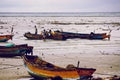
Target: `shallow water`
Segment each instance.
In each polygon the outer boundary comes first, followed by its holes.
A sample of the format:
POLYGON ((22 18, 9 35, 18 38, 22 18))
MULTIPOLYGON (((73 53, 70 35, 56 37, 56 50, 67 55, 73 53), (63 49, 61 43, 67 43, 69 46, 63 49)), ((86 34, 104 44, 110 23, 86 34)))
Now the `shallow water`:
MULTIPOLYGON (((8 42, 9 43, 21 44, 26 43, 32 46, 34 46, 34 54, 44 53, 49 54, 62 54, 73 53, 90 54, 120 54, 120 33, 120 29, 119 31, 120 25, 112 24, 104 24, 105 22, 108 23, 120 23, 120 17, 1 17, 1 22, 8 23, 6 24, 0 24, 0 26, 3 26, 3 29, 0 29, 1 32, 3 32, 3 34, 9 34, 10 32, 10 27, 13 27, 15 36, 14 34, 13 40, 8 42), (47 29, 55 28, 62 29, 65 31, 73 32, 90 33, 91 31, 95 31, 97 33, 102 33, 104 32, 109 33, 109 31, 108 29, 110 28, 112 30, 111 35, 111 39, 109 40, 95 40, 77 39, 69 39, 65 41, 45 40, 47 41, 39 40, 27 40, 23 35, 24 33, 29 31, 33 33, 34 33, 34 25, 38 25, 37 26, 39 33, 43 30, 43 26, 46 30, 47 29), (50 23, 54 21, 57 21, 67 23, 82 23, 80 22, 89 23, 102 23, 98 25, 99 24, 90 25, 92 24, 86 25, 76 25, 72 24, 68 25, 50 24, 50 23), (107 27, 109 26, 109 28, 107 27), (90 22, 91 21, 93 22, 90 22)), ((0 44, 4 44, 5 43, 0 43, 0 44)))

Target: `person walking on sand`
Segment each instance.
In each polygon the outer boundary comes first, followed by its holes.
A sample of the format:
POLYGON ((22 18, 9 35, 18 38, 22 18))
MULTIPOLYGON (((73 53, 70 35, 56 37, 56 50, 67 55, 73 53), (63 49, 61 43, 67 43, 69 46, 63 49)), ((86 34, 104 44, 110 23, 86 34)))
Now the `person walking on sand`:
POLYGON ((35 33, 36 35, 38 31, 36 25, 35 26, 35 33))

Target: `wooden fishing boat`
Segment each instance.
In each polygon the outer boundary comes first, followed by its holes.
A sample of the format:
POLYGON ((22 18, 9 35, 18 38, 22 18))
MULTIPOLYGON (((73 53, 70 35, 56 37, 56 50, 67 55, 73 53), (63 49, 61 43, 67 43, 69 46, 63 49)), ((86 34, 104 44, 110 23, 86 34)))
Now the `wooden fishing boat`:
POLYGON ((11 39, 12 40, 13 35, 0 35, 0 42, 5 42, 11 39))
POLYGON ((24 37, 28 38, 26 39, 35 40, 42 40, 43 38, 43 36, 39 34, 33 34, 29 32, 28 32, 24 34, 24 37))
POLYGON ((64 68, 56 66, 52 64, 41 59, 37 56, 24 55, 23 58, 24 64, 26 69, 31 76, 35 78, 39 78, 41 80, 45 79, 44 80, 51 77, 53 78, 57 76, 61 77, 63 79, 68 79, 73 78, 71 79, 84 78, 82 77, 86 78, 90 78, 92 75, 96 70, 97 69, 89 68, 84 68, 72 67, 64 68))
POLYGON ((28 32, 24 34, 24 37, 28 38, 26 39, 35 40, 42 40, 47 39, 60 40, 66 40, 66 38, 62 35, 58 33, 55 32, 50 34, 51 35, 47 34, 46 35, 38 34, 33 34, 29 32, 28 32))
POLYGON ((64 36, 65 38, 70 39, 76 38, 87 39, 95 39, 99 40, 106 39, 106 38, 110 39, 110 34, 107 35, 107 33, 95 33, 91 32, 90 34, 81 33, 77 33, 67 32, 55 31, 55 32, 60 34, 64 36))
POLYGON ((31 53, 32 54, 33 47, 31 46, 26 45, 28 44, 20 44, 22 45, 18 45, 6 46, 0 46, 0 57, 8 57, 21 56, 25 54, 30 54, 31 53))

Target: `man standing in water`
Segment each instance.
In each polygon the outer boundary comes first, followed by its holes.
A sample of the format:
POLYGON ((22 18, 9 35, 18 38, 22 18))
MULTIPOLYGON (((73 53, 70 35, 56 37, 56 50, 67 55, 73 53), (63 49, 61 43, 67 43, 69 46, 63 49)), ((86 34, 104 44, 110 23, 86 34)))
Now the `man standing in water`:
POLYGON ((35 33, 36 35, 38 31, 36 25, 35 26, 35 33))

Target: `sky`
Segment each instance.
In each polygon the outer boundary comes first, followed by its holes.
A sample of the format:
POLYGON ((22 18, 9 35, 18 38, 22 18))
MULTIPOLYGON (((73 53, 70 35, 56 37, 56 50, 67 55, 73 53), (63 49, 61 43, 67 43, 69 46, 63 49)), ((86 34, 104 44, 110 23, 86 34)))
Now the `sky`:
POLYGON ((120 12, 120 0, 0 0, 0 12, 120 12))

